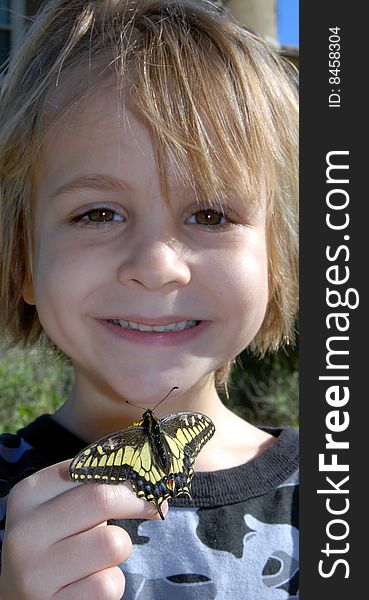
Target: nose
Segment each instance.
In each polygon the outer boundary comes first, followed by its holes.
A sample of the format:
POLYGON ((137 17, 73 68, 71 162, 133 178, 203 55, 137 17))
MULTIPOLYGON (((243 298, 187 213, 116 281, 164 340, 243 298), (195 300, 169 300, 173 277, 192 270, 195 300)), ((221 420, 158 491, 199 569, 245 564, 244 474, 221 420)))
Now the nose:
POLYGON ((187 285, 191 278, 191 271, 185 256, 185 251, 174 242, 169 241, 149 240, 145 242, 143 241, 131 249, 130 256, 126 256, 120 263, 118 271, 118 278, 120 282, 127 285, 136 284, 142 285, 149 290, 157 290, 170 285, 173 287, 187 285))

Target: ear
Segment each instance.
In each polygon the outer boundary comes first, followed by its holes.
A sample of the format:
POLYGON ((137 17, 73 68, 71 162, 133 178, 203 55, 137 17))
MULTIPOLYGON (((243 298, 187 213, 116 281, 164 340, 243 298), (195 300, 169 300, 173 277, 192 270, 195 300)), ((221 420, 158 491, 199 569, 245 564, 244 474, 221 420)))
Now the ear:
POLYGON ((23 299, 26 303, 30 305, 34 305, 36 304, 35 299, 34 286, 32 278, 30 274, 28 274, 25 278, 23 283, 22 290, 22 295, 23 299))

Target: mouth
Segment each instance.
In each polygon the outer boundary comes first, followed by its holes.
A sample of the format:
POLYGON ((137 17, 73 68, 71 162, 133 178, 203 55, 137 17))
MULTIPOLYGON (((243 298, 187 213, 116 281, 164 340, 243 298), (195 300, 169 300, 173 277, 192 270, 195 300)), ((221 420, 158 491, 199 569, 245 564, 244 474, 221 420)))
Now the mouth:
POLYGON ((197 326, 202 321, 196 320, 187 320, 175 321, 164 324, 153 325, 149 324, 145 324, 134 321, 130 321, 115 319, 108 319, 107 322, 111 324, 119 327, 126 330, 131 330, 143 332, 148 333, 167 333, 181 331, 192 328, 197 326))
POLYGON ((213 322, 212 320, 200 320, 188 318, 185 316, 164 315, 160 317, 149 317, 137 315, 127 315, 126 319, 116 318, 112 318, 98 319, 107 332, 113 335, 115 339, 120 341, 149 347, 176 347, 184 344, 191 343, 201 337, 211 326, 213 322))

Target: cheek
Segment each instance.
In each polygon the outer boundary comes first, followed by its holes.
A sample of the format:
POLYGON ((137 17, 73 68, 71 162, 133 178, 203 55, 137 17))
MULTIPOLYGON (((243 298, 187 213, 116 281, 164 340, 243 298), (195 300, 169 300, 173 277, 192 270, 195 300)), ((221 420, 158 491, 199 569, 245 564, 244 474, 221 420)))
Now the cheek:
POLYGON ((239 329, 241 335, 245 334, 247 346, 257 333, 263 322, 267 307, 268 301, 268 279, 266 270, 262 272, 258 269, 253 269, 251 264, 246 266, 248 267, 240 271, 239 275, 239 279, 234 289, 235 294, 234 298, 232 319, 236 329, 239 329))
POLYGON ((79 253, 74 251, 73 247, 64 240, 51 236, 41 239, 39 243, 34 267, 36 304, 41 322, 47 331, 50 326, 50 317, 60 323, 61 318, 67 314, 71 320, 76 312, 76 307, 80 306, 83 296, 90 288, 90 282, 96 275, 96 263, 94 264, 93 256, 83 256, 79 253))
POLYGON ((252 252, 249 248, 245 248, 231 254, 222 264, 221 270, 223 275, 218 281, 217 293, 223 313, 222 319, 224 323, 224 344, 226 337, 234 355, 239 353, 251 342, 260 328, 264 319, 268 302, 268 268, 266 252, 261 245, 258 252, 252 252))
POLYGON ((221 286, 222 292, 234 309, 238 308, 237 312, 240 316, 245 310, 249 311, 254 309, 258 312, 264 310, 268 297, 268 270, 266 252, 260 252, 256 254, 246 250, 244 252, 241 250, 228 257, 223 266, 223 285, 221 286))

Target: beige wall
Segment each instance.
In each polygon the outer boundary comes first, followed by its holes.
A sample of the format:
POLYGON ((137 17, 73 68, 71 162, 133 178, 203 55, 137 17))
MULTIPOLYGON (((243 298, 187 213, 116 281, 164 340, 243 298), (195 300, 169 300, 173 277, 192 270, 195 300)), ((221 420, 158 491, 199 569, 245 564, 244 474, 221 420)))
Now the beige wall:
POLYGON ((269 41, 277 44, 278 37, 277 30, 277 15, 276 0, 226 0, 224 3, 236 20, 240 23, 248 26, 252 29, 259 33, 269 41))

